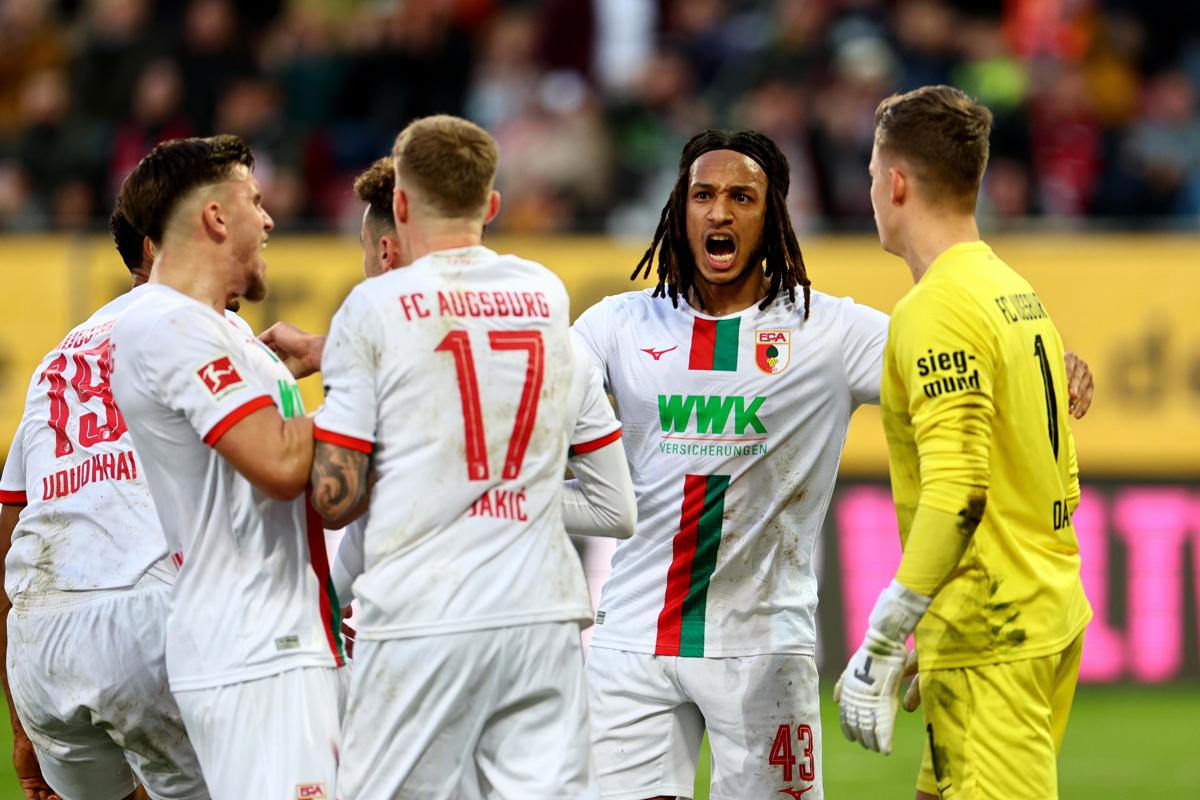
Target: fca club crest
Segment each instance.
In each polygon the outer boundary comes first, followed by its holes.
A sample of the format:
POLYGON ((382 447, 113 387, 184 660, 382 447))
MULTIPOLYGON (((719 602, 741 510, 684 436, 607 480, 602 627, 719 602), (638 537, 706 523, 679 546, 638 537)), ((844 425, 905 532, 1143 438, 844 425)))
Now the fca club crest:
POLYGON ((777 374, 786 368, 790 360, 790 345, 791 331, 783 330, 760 330, 755 333, 755 362, 759 369, 768 374, 777 374))

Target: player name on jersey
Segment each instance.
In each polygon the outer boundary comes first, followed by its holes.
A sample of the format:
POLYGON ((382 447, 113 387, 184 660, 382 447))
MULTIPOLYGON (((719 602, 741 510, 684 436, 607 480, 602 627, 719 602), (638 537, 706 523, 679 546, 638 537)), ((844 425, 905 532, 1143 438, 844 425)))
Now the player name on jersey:
POLYGON ((406 321, 428 318, 436 312, 439 316, 459 318, 474 317, 550 318, 550 308, 543 292, 511 291, 474 291, 438 290, 436 294, 419 292, 399 295, 398 299, 406 321))
POLYGON ((116 453, 98 453, 82 463, 68 469, 59 470, 42 478, 43 500, 48 500, 64 497, 73 494, 91 483, 106 480, 136 480, 138 476, 137 462, 133 450, 127 450, 116 453))

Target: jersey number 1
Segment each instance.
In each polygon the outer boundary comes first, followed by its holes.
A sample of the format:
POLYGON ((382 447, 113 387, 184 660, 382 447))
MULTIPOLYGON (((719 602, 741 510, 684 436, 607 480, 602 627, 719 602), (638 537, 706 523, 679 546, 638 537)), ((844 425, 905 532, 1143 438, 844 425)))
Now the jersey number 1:
POLYGON ((1038 333, 1034 340, 1034 355, 1039 361, 1045 391, 1046 407, 1048 418, 1048 430, 1050 442, 1056 460, 1059 452, 1059 426, 1057 412, 1057 400, 1053 380, 1053 375, 1042 336, 1038 333))
MULTIPOLYGON (((97 413, 86 413, 79 418, 78 443, 86 449, 100 442, 117 441, 127 430, 125 421, 113 398, 109 381, 112 367, 110 341, 106 340, 93 348, 74 353, 75 372, 70 382, 81 405, 93 398, 100 398, 106 415, 102 424, 97 413), (92 384, 92 369, 87 359, 88 355, 96 358, 98 381, 92 384)), ((55 433, 55 456, 60 457, 73 453, 74 447, 67 432, 70 410, 65 396, 67 384, 64 374, 67 363, 67 355, 61 352, 39 376, 39 383, 48 382, 50 387, 48 393, 50 408, 48 424, 55 433)))
MULTIPOLYGON (((502 473, 504 480, 514 480, 519 474, 534 426, 544 373, 544 348, 541 333, 537 331, 493 331, 488 334, 491 349, 497 351, 525 351, 527 355, 527 366, 524 384, 502 473)), ((468 478, 472 480, 486 480, 490 476, 478 382, 470 340, 466 330, 454 330, 447 334, 434 351, 449 352, 454 358, 464 421, 468 478)))

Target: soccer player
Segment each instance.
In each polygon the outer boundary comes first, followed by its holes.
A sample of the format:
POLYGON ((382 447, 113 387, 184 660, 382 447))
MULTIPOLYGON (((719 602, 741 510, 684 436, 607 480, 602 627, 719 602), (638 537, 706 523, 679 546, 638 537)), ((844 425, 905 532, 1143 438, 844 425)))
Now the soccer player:
POLYGON ((656 289, 609 297, 582 314, 573 329, 599 367, 620 412, 638 503, 638 531, 617 547, 598 610, 587 666, 597 772, 605 798, 691 797, 700 742, 707 727, 713 755, 712 798, 822 797, 821 734, 814 649, 817 589, 812 553, 831 495, 851 412, 862 403, 877 403, 887 317, 876 310, 812 290, 785 204, 790 176, 785 156, 770 139, 756 132, 706 132, 694 136, 682 150, 678 178, 650 247, 633 275, 659 261, 656 289))
MULTIPOLYGON (((124 416, 114 402, 109 380, 112 364, 111 328, 141 292, 120 295, 71 331, 42 360, 31 381, 22 418, 0 480, 0 502, 4 502, 0 549, 5 551, 4 586, 14 610, 4 609, 8 626, 6 683, 10 691, 16 769, 29 798, 53 792, 70 799, 130 797, 139 781, 152 798, 178 800, 209 797, 176 703, 168 689, 164 650, 169 593, 176 573, 146 482, 144 466, 128 434, 124 416)), ((113 233, 123 259, 135 258, 134 287, 144 282, 143 239, 117 211, 113 233), (129 246, 136 237, 136 255, 129 246)))
POLYGON ((1071 518, 1079 499, 1078 473, 1061 370, 1063 346, 1058 332, 1032 287, 981 241, 973 211, 988 157, 992 114, 954 87, 931 86, 885 99, 876 110, 871 197, 882 247, 905 260, 916 284, 895 306, 884 360, 882 407, 903 556, 894 580, 881 594, 871 614, 865 638, 840 679, 841 724, 846 736, 870 749, 889 753, 907 636, 915 631, 928 740, 917 786, 917 798, 1057 798, 1056 761, 1078 676, 1083 631, 1092 614, 1081 583, 1079 549, 1071 518))
POLYGON ((312 457, 312 422, 305 416, 293 376, 268 348, 227 323, 221 314, 231 294, 256 302, 266 295, 264 248, 273 225, 252 172, 253 155, 237 136, 168 141, 155 147, 127 179, 118 202, 132 224, 157 244, 154 276, 112 329, 115 363, 112 386, 140 455, 159 518, 183 559, 172 597, 166 645, 168 677, 213 798, 278 800, 335 795, 338 718, 337 668, 343 661, 319 518, 308 507, 304 494, 312 457))
POLYGON ((407 265, 356 286, 336 315, 321 363, 327 398, 316 419, 317 444, 312 476, 314 505, 334 525, 368 497, 367 472, 371 461, 376 472, 365 539, 365 572, 354 584, 362 608, 351 693, 345 720, 340 790, 356 800, 475 797, 595 797, 579 629, 591 616, 582 569, 563 528, 562 477, 569 443, 578 451, 619 450, 620 430, 602 393, 577 424, 575 402, 591 370, 578 370, 568 331, 568 300, 562 282, 543 266, 481 246, 482 228, 499 210, 500 197, 492 188, 498 158, 494 140, 467 120, 441 115, 415 121, 396 138, 393 208, 399 263, 407 265))

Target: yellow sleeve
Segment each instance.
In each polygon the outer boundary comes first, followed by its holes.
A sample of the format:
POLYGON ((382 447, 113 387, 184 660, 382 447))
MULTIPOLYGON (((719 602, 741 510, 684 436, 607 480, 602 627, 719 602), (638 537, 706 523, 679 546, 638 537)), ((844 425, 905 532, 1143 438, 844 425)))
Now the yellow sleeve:
POLYGON ((898 309, 892 328, 896 365, 904 384, 920 467, 921 495, 907 540, 898 580, 913 591, 931 595, 955 567, 983 517, 988 488, 994 376, 998 359, 987 319, 971 297, 948 287, 927 287, 898 309))

